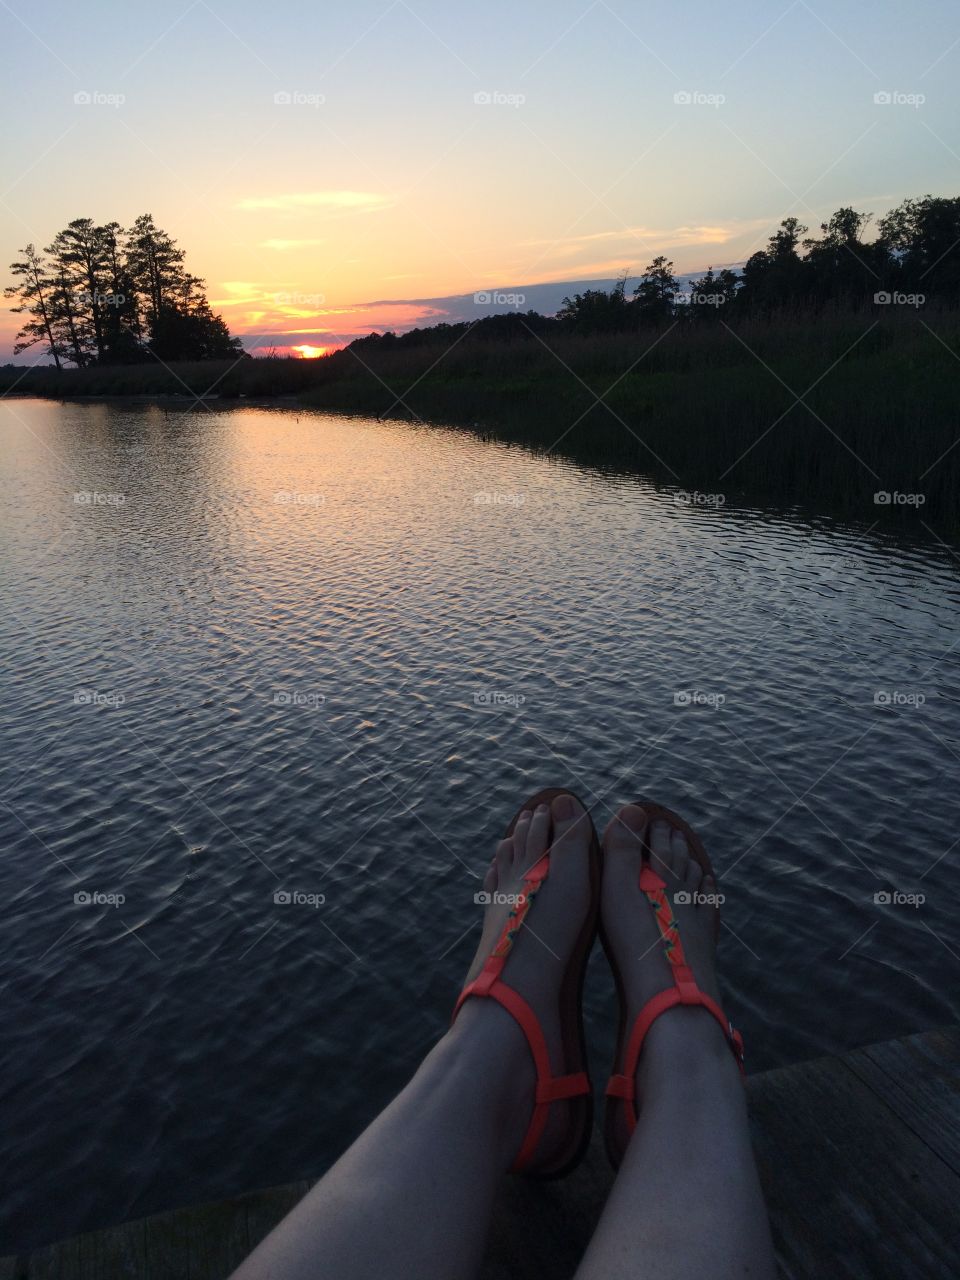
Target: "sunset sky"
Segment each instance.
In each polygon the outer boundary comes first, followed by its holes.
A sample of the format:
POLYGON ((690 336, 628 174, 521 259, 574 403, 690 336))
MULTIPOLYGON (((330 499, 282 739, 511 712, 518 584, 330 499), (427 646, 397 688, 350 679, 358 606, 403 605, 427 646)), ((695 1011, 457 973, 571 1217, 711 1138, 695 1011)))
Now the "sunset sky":
MULTIPOLYGON (((74 216, 127 224, 146 210, 180 241, 191 269, 206 278, 210 301, 251 349, 331 346, 374 328, 400 328, 445 315, 445 305, 421 300, 549 282, 612 277, 665 251, 681 272, 744 260, 789 212, 814 227, 842 202, 880 215, 906 195, 960 193, 960 120, 955 103, 960 64, 960 9, 953 0, 900 2, 709 0, 657 5, 616 0, 484 0, 350 0, 350 4, 234 0, 63 4, 0 0, 5 138, 0 185, 0 253, 4 267, 30 240, 43 247, 74 216)), ((0 361, 10 359, 17 318, 4 309, 0 322, 0 361)))

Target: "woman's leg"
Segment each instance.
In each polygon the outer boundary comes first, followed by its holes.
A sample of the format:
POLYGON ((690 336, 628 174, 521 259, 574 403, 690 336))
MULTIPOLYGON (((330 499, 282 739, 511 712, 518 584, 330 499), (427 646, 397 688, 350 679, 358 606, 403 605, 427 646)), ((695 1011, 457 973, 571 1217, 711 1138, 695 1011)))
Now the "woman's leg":
MULTIPOLYGON (((457 1280, 475 1275, 481 1262, 496 1185, 518 1151, 532 1111, 535 1071, 525 1039, 510 1015, 490 999, 469 999, 450 1030, 426 1058, 411 1082, 240 1268, 233 1280, 360 1280, 366 1278, 401 1280, 457 1280)), ((563 796, 519 819, 512 839, 500 842, 483 887, 507 896, 520 891, 523 872, 552 845, 550 873, 513 948, 503 977, 534 1007, 546 1034, 555 1074, 563 1071, 558 1008, 558 989, 589 903, 589 820, 572 797, 563 796)), ((499 934, 510 904, 493 902, 486 910, 482 939, 467 979, 476 975, 499 934)), ((564 1104, 555 1106, 542 1140, 546 1151, 565 1140, 564 1104)))
MULTIPOLYGON (((735 1059, 717 1022, 703 1008, 677 1007, 661 1015, 652 1026, 643 1047, 636 1076, 639 1122, 632 1139, 621 1132, 626 1150, 620 1171, 590 1246, 577 1274, 579 1280, 616 1280, 650 1276, 654 1280, 724 1280, 728 1277, 774 1277, 775 1267, 767 1217, 751 1148, 743 1087, 735 1059)), ((642 810, 629 805, 611 822, 604 837, 605 860, 602 908, 604 926, 625 982, 629 1029, 644 1002, 673 982, 651 907, 638 886, 646 819, 642 810)), ((648 834, 653 869, 667 882, 667 894, 717 894, 716 882, 704 877, 682 834, 658 820, 648 834)), ((687 959, 702 990, 720 1002, 714 965, 715 905, 682 901, 673 905, 687 959)))

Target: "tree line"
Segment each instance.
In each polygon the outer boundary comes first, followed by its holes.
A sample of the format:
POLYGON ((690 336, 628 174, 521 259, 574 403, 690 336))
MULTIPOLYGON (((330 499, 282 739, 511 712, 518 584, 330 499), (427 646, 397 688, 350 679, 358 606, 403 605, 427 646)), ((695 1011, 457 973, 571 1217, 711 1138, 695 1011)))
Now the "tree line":
POLYGON ((565 298, 555 318, 532 311, 491 315, 475 322, 443 323, 402 334, 371 334, 351 346, 412 346, 460 339, 502 341, 566 333, 586 335, 629 332, 676 322, 697 324, 761 315, 776 323, 776 313, 813 316, 827 308, 849 310, 899 302, 918 307, 930 302, 943 306, 960 306, 960 198, 926 197, 905 200, 878 221, 874 239, 865 238, 873 216, 844 206, 820 226, 820 236, 808 236, 808 228, 793 216, 784 219, 765 247, 751 255, 739 270, 711 267, 685 289, 668 257, 659 255, 647 266, 629 295, 625 272, 611 290, 589 289, 565 298))
POLYGON ((15 355, 39 344, 59 369, 67 362, 80 368, 137 363, 157 359, 167 362, 218 359, 238 355, 242 349, 221 317, 212 312, 204 291, 204 281, 186 270, 184 252, 170 235, 157 226, 150 214, 143 214, 126 230, 116 221, 97 226, 91 218, 73 219, 42 252, 29 243, 9 268, 16 282, 5 289, 5 297, 15 299, 12 312, 26 316, 16 338, 15 355))
POLYGON ((877 222, 877 235, 869 241, 865 237, 873 216, 845 205, 820 226, 820 236, 808 236, 808 228, 795 217, 785 218, 766 246, 749 257, 740 270, 711 268, 684 292, 670 260, 659 255, 647 266, 630 298, 626 293, 626 274, 611 291, 589 290, 565 299, 557 318, 574 330, 587 333, 622 331, 646 324, 658 325, 679 318, 700 321, 715 320, 718 315, 768 314, 784 311, 813 313, 826 307, 850 309, 899 302, 918 307, 928 302, 955 307, 960 301, 960 199, 928 196, 905 200, 877 222))

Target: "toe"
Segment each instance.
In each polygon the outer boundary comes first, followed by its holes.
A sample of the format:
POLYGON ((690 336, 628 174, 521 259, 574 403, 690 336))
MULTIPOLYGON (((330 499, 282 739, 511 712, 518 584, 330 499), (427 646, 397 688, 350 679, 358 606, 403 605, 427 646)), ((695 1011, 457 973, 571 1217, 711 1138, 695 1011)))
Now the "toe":
POLYGON ((541 802, 535 809, 527 832, 525 853, 523 859, 523 865, 528 867, 534 864, 545 852, 550 842, 552 823, 550 805, 541 802))
POLYGON ((610 821, 604 833, 603 844, 606 856, 603 884, 605 898, 609 899, 611 906, 635 889, 639 879, 643 855, 643 838, 647 823, 645 811, 634 805, 627 805, 619 810, 610 821))
POLYGON ((496 860, 496 856, 491 862, 484 876, 482 883, 482 890, 489 894, 497 889, 499 881, 499 874, 496 860))
POLYGON ((505 879, 510 870, 513 860, 513 838, 507 838, 499 842, 494 857, 494 866, 496 870, 498 883, 505 879))
POLYGON ((590 840, 590 823, 589 818, 579 801, 569 793, 563 793, 553 799, 551 806, 553 825, 553 836, 551 850, 563 852, 586 849, 590 840))
POLYGON ((626 805, 618 811, 611 820, 604 833, 603 842, 605 850, 612 853, 639 855, 642 851, 642 842, 647 823, 645 811, 637 805, 626 805))
POLYGON ((531 810, 526 809, 521 812, 516 821, 512 835, 513 849, 514 855, 519 862, 524 863, 528 833, 532 822, 533 814, 531 810))
POLYGON ((662 876, 668 873, 673 874, 673 861, 671 831, 669 824, 661 819, 657 819, 651 824, 648 841, 651 864, 656 872, 662 876))
MULTIPOLYGON (((699 890, 703 874, 701 864, 690 854, 686 840, 680 835, 682 843, 682 856, 683 860, 682 871, 686 886, 693 890, 699 890)), ((674 858, 678 857, 675 844, 674 858)))

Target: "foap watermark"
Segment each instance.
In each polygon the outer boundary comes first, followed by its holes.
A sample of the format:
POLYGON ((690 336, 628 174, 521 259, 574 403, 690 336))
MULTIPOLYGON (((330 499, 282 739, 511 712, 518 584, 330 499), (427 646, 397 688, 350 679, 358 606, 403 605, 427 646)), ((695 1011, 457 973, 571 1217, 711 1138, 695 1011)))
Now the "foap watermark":
POLYGON ((726 304, 727 300, 727 296, 722 293, 704 293, 695 291, 690 294, 688 299, 689 305, 696 306, 711 306, 717 308, 726 304))
POLYGON ((326 295, 319 292, 308 293, 294 292, 277 292, 272 295, 273 305, 280 306, 307 307, 320 307, 326 304, 326 295))
POLYGON ((522 906, 526 900, 526 896, 523 892, 510 894, 500 891, 478 891, 473 896, 475 904, 484 906, 495 905, 506 905, 512 907, 522 906))
POLYGON ((472 496, 474 504, 480 506, 509 506, 518 507, 524 505, 526 498, 523 493, 512 491, 498 491, 479 491, 472 496))
POLYGON ((119 507, 124 505, 126 501, 126 495, 122 493, 107 493, 96 491, 78 491, 73 494, 73 501, 75 505, 104 507, 108 506, 119 507))
POLYGON ((476 91, 473 95, 473 101, 475 105, 488 106, 506 106, 516 108, 525 104, 527 100, 525 93, 507 92, 499 90, 476 91))
POLYGON ((273 95, 273 101, 274 105, 291 106, 304 106, 316 108, 326 103, 326 96, 321 93, 298 90, 278 90, 273 95))
POLYGON ((312 507, 316 508, 324 505, 325 501, 324 495, 317 493, 305 493, 297 491, 276 491, 273 496, 273 504, 297 507, 312 507))
POLYGON ((673 895, 673 903, 679 905, 699 905, 720 906, 725 903, 727 897, 722 893, 707 893, 697 890, 678 890, 673 895))
POLYGON ((517 708, 525 704, 526 698, 523 694, 505 691, 487 689, 474 692, 473 697, 474 705, 481 707, 503 707, 507 706, 517 708))
POLYGON ((894 889, 880 889, 873 894, 873 901, 875 905, 886 905, 907 906, 917 908, 926 902, 926 895, 922 893, 908 893, 894 889))
POLYGON ((103 692, 92 689, 80 689, 75 692, 72 699, 73 705, 78 706, 111 707, 118 708, 124 705, 126 701, 125 695, 121 692, 111 691, 103 692))
POLYGON ((118 108, 126 102, 126 95, 118 92, 106 92, 98 90, 77 90, 73 96, 74 105, 108 106, 118 108))
POLYGON ((321 893, 310 893, 297 890, 276 890, 273 895, 273 901, 275 905, 291 906, 307 906, 316 909, 326 903, 325 895, 321 893))
POLYGON ((726 695, 716 692, 703 691, 698 689, 675 691, 673 695, 673 705, 680 707, 703 706, 718 709, 726 703, 726 695))
POLYGON ((926 301, 926 296, 921 293, 907 293, 895 291, 877 291, 873 296, 874 305, 883 306, 895 305, 900 306, 908 306, 918 310, 926 301))
POLYGON ((74 892, 73 901, 75 905, 111 906, 116 908, 124 904, 127 898, 121 893, 106 893, 96 890, 82 890, 74 892))
POLYGON ((896 90, 882 90, 874 93, 873 98, 874 105, 885 106, 907 106, 917 109, 927 101, 926 97, 923 93, 907 92, 896 90))
POLYGON ((919 507, 924 505, 926 501, 925 493, 910 493, 898 491, 876 491, 873 496, 874 505, 895 506, 910 506, 919 507))
POLYGON ((318 709, 325 705, 326 697, 323 693, 295 690, 275 690, 272 696, 272 703, 277 706, 304 707, 311 709, 318 709))
POLYGON ((674 502, 679 505, 700 506, 717 509, 724 506, 726 502, 726 496, 721 493, 708 493, 697 491, 681 491, 674 493, 674 502))
POLYGON ((673 102, 677 105, 707 106, 717 108, 723 105, 727 100, 725 95, 721 93, 708 93, 697 90, 682 90, 674 93, 673 102))
POLYGON ((510 306, 516 308, 522 307, 526 301, 526 295, 520 292, 500 291, 494 290, 492 291, 479 291, 474 293, 473 298, 474 304, 478 306, 510 306))
POLYGON ((918 708, 924 705, 927 700, 925 695, 920 692, 906 692, 898 690, 876 690, 873 696, 873 705, 883 707, 905 707, 918 708))
POLYGON ((105 293, 95 288, 92 292, 87 290, 73 291, 73 302, 79 307, 91 306, 121 308, 127 301, 127 296, 121 293, 105 293))

